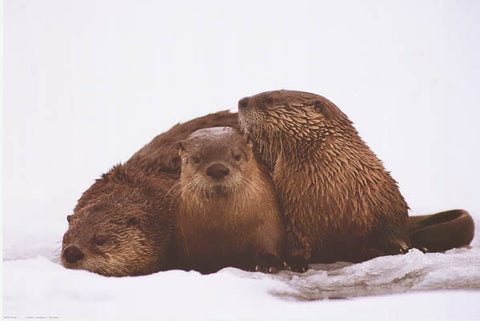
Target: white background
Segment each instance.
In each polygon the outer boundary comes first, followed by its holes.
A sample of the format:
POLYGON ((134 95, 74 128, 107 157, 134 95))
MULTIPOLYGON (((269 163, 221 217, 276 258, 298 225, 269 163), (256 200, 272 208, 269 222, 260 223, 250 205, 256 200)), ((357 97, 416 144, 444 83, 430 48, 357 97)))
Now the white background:
POLYGON ((51 252, 53 239, 58 243, 67 227, 66 218, 83 192, 104 172, 118 162, 123 162, 155 136, 178 122, 223 109, 235 109, 240 98, 267 90, 294 89, 322 94, 338 105, 354 122, 361 135, 397 180, 413 214, 431 213, 450 208, 466 208, 476 217, 477 225, 480 217, 480 130, 479 126, 480 86, 480 1, 240 1, 231 4, 226 1, 6 0, 4 4, 4 81, 2 162, 4 254, 6 260, 51 252))

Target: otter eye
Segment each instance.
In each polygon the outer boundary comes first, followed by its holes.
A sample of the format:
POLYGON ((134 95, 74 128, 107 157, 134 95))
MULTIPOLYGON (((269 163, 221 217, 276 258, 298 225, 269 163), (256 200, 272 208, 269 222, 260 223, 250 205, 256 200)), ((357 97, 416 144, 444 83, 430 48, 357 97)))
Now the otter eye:
POLYGON ((138 225, 138 220, 136 218, 132 217, 133 218, 130 218, 127 222, 126 226, 129 227, 133 227, 138 225))
POLYGON ((198 164, 200 162, 200 158, 196 156, 193 156, 191 159, 193 163, 198 164))
POLYGON ((99 235, 101 236, 95 236, 94 241, 96 245, 101 246, 107 243, 108 239, 108 237, 103 235, 99 235))
POLYGON ((236 154, 235 153, 234 158, 236 161, 240 161, 241 159, 241 154, 236 154))

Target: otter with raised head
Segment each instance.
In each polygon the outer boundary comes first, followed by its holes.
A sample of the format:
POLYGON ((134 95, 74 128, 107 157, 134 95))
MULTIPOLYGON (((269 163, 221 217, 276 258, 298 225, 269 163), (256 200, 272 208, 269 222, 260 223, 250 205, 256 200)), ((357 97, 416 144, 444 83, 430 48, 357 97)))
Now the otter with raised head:
POLYGON ((279 202, 280 209, 286 220, 287 238, 287 261, 295 271, 308 270, 308 262, 330 262, 342 260, 360 262, 377 256, 405 252, 410 246, 408 223, 408 207, 395 181, 385 169, 381 162, 360 137, 347 116, 329 100, 316 94, 296 91, 281 90, 259 94, 239 100, 239 118, 241 127, 253 141, 256 152, 271 171, 279 202))
POLYGON ((175 213, 171 211, 171 188, 177 183, 180 176, 180 160, 177 149, 178 142, 186 138, 193 132, 202 128, 218 126, 237 126, 237 114, 220 112, 195 119, 175 126, 166 132, 158 136, 132 156, 125 164, 117 165, 93 184, 82 196, 75 207, 73 215, 68 216, 69 227, 63 238, 61 261, 66 268, 87 270, 107 276, 122 276, 147 274, 173 267, 169 252, 175 221, 175 213))
POLYGON ((230 127, 220 128, 197 130, 179 144, 179 154, 182 161, 180 182, 178 188, 177 221, 175 235, 175 243, 179 266, 184 269, 192 269, 205 273, 211 273, 228 266, 273 273, 283 268, 284 236, 284 228, 279 212, 274 188, 266 170, 256 160, 252 151, 252 145, 236 130, 230 127))

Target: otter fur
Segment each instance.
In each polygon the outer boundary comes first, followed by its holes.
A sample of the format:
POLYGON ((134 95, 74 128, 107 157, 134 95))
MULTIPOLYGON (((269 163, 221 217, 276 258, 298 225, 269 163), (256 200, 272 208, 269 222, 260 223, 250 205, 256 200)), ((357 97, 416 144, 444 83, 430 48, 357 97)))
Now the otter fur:
POLYGON ((239 103, 239 119, 241 128, 253 141, 257 153, 270 170, 277 193, 281 211, 285 217, 287 233, 287 261, 294 270, 305 271, 308 267, 308 262, 332 262, 340 260, 358 262, 382 255, 401 253, 410 247, 408 224, 408 206, 401 194, 395 181, 385 169, 382 163, 359 136, 351 121, 339 108, 326 98, 315 94, 296 91, 281 90, 262 93, 241 99, 239 103))
POLYGON ((284 228, 278 208, 274 187, 266 170, 256 160, 253 154, 252 146, 236 129, 229 127, 217 127, 197 130, 179 144, 179 154, 182 160, 181 175, 178 190, 177 221, 175 235, 176 252, 180 267, 210 273, 227 266, 273 273, 284 267, 283 259, 284 243, 284 228))
POLYGON ((171 210, 171 190, 179 180, 181 164, 177 149, 178 143, 200 128, 220 126, 237 126, 237 114, 226 112, 220 112, 195 119, 175 126, 168 131, 158 136, 132 156, 125 164, 117 165, 95 182, 80 198, 72 214, 68 216, 69 227, 63 238, 61 261, 66 268, 83 269, 108 276, 142 275, 165 269, 170 267, 169 250, 175 222, 174 214, 171 210))
POLYGON ((409 218, 409 225, 410 237, 413 247, 430 252, 442 252, 457 247, 461 247, 470 244, 474 236, 475 226, 473 219, 467 211, 460 209, 455 209, 434 214, 411 216, 409 218))
MULTIPOLYGON (((69 226, 63 238, 61 261, 66 268, 83 269, 109 276, 141 275, 178 266, 172 262, 171 240, 175 227, 175 209, 172 210, 172 188, 178 184, 182 164, 177 148, 180 141, 184 140, 195 131, 203 128, 228 126, 237 127, 237 113, 219 112, 176 125, 168 131, 158 136, 132 156, 125 164, 117 165, 99 179, 82 195, 72 214, 68 216, 69 226)), ((352 155, 352 146, 363 146, 357 137, 350 142, 340 139, 337 135, 357 135, 350 122, 332 103, 317 95, 292 92, 293 98, 287 95, 278 102, 278 93, 270 97, 263 97, 267 109, 275 110, 272 103, 285 104, 284 109, 296 108, 305 103, 312 104, 309 113, 325 113, 320 118, 330 119, 332 125, 323 127, 306 117, 297 117, 298 127, 312 126, 311 131, 320 130, 323 143, 335 143, 339 150, 330 150, 323 145, 322 155, 327 155, 319 161, 320 165, 310 166, 311 170, 318 167, 325 170, 325 176, 312 176, 311 186, 325 182, 325 187, 315 187, 314 198, 320 193, 328 196, 326 203, 316 201, 310 204, 309 196, 295 193, 300 210, 320 208, 326 204, 335 208, 356 209, 339 215, 338 224, 330 228, 336 219, 335 212, 308 212, 315 218, 310 221, 308 215, 288 216, 287 225, 290 259, 297 253, 299 271, 305 269, 302 259, 302 239, 314 243, 316 238, 306 239, 301 228, 308 230, 320 226, 319 230, 334 236, 321 240, 322 247, 314 246, 313 261, 333 261, 339 259, 356 261, 390 251, 367 251, 363 257, 355 254, 365 242, 354 243, 356 239, 364 237, 356 234, 347 235, 356 219, 351 218, 352 223, 342 225, 351 213, 362 213, 374 192, 379 188, 366 173, 385 172, 379 161, 372 160, 372 153, 367 151, 369 167, 352 155), (359 189, 353 193, 355 198, 366 196, 357 206, 341 194, 336 195, 334 191, 346 191, 350 198, 353 191, 340 184, 344 178, 360 181, 351 185, 359 189), (342 152, 342 146, 346 147, 347 156, 335 157, 342 152), (342 166, 338 167, 339 162, 349 164, 346 174, 342 166), (357 173, 350 168, 355 167, 365 167, 357 173), (346 124, 346 129, 337 128, 346 124), (327 222, 324 229, 320 224, 327 222), (318 219, 314 215, 324 215, 318 219), (336 172, 344 173, 337 177, 336 172)), ((409 218, 409 232, 414 247, 425 247, 430 251, 442 251, 458 246, 468 245, 474 236, 474 225, 470 215, 462 209, 435 214, 409 218)), ((270 138, 257 123, 270 121, 263 113, 261 102, 255 116, 249 117, 242 116, 245 130, 255 134, 254 154, 267 166, 272 177, 283 186, 284 197, 289 196, 288 191, 294 190, 300 176, 293 174, 293 184, 287 185, 282 177, 282 167, 288 175, 288 167, 284 167, 290 156, 291 163, 296 157, 300 163, 309 158, 299 152, 309 152, 308 146, 321 146, 309 138, 295 140, 300 145, 306 145, 295 149, 280 141, 269 147, 269 140, 274 141, 279 129, 273 131, 270 138), (286 146, 296 154, 282 153, 286 146)), ((387 240, 399 245, 393 248, 405 248, 395 235, 402 234, 403 218, 399 219, 401 226, 395 227, 394 220, 382 216, 373 211, 374 215, 364 217, 365 224, 357 224, 369 231, 368 227, 385 230, 387 240)), ((400 213, 406 206, 399 193, 390 192, 390 199, 397 200, 400 213)), ((295 126, 282 125, 282 129, 293 135, 296 131, 295 126)), ((387 172, 390 189, 396 190, 396 184, 391 181, 387 172)), ((248 98, 240 102, 241 109, 247 106, 248 98)), ((374 230, 363 240, 367 241, 375 235, 374 230)), ((380 231, 378 240, 385 238, 380 231)), ((360 150, 369 149, 364 145, 360 150)), ((305 253, 309 254, 307 245, 305 253)))

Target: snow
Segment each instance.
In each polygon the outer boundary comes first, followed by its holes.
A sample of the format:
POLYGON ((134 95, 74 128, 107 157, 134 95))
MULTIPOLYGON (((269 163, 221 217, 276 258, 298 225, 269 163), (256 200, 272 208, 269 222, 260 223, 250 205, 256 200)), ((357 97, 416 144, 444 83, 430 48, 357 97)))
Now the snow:
MULTIPOLYGON (((167 271, 145 276, 119 278, 102 276, 86 271, 65 269, 59 264, 58 253, 60 233, 43 236, 32 247, 5 246, 3 269, 3 316, 21 319, 31 317, 53 317, 63 320, 190 320, 257 320, 264 319, 287 320, 315 320, 326 318, 349 319, 353 316, 361 320, 410 319, 435 320, 476 320, 480 318, 478 304, 480 297, 480 242, 477 237, 468 248, 453 249, 444 253, 423 253, 417 250, 410 250, 407 254, 381 257, 358 264, 339 262, 332 264, 314 264, 308 272, 301 274, 285 271, 272 275, 242 271, 234 268, 226 268, 214 274, 204 275, 194 271, 167 271)), ((476 234, 480 233, 480 222, 476 221, 476 234)), ((471 213, 478 218, 478 213, 471 213)))
POLYGON ((285 271, 275 275, 247 272, 232 268, 226 268, 214 274, 202 275, 193 271, 167 271, 145 276, 117 278, 100 276, 86 271, 65 269, 55 261, 54 254, 49 258, 43 256, 5 261, 3 265, 4 289, 3 307, 5 317, 14 316, 20 319, 31 317, 54 317, 67 320, 192 320, 257 320, 264 319, 287 320, 315 320, 334 317, 339 319, 355 317, 361 320, 410 319, 435 320, 477 320, 480 316, 478 305, 480 293, 480 247, 477 241, 471 248, 454 249, 444 253, 423 253, 415 249, 404 255, 381 257, 358 264, 338 263, 313 266, 308 272, 301 274, 285 271))
POLYGON ((480 222, 479 188, 480 88, 480 44, 478 40, 480 2, 470 1, 326 1, 244 1, 231 4, 214 0, 173 2, 112 0, 4 0, 4 41, 2 133, 3 316, 19 319, 102 320, 270 320, 366 319, 371 320, 480 320, 480 244, 478 239, 480 222), (78 198, 102 173, 118 162, 123 162, 156 135, 178 122, 223 109, 235 109, 239 98, 266 90, 284 88, 320 93, 333 101, 354 121, 356 128, 397 180, 413 214, 426 214, 454 208, 466 208, 476 220, 477 234, 471 247, 438 254, 412 251, 405 255, 383 257, 359 264, 318 265, 303 275, 285 272, 272 276, 228 268, 211 275, 180 271, 169 271, 141 277, 107 278, 84 271, 65 270, 57 261, 62 237, 67 228, 66 216, 70 214, 78 198))

